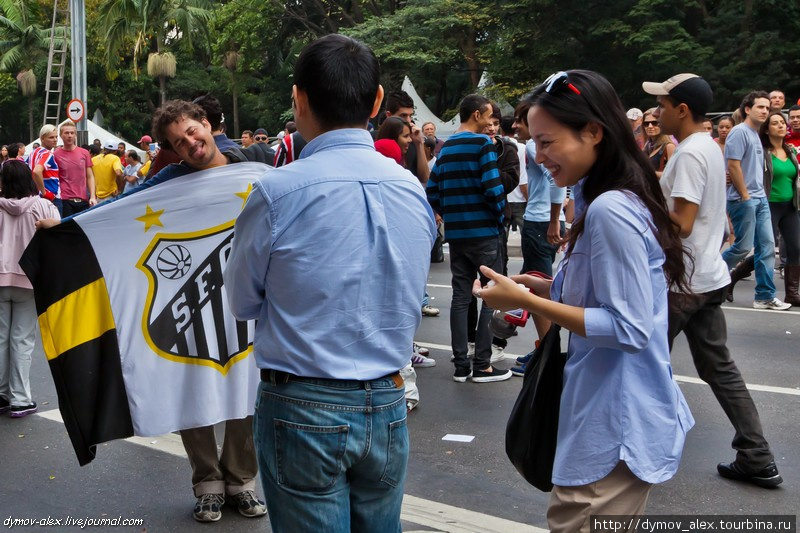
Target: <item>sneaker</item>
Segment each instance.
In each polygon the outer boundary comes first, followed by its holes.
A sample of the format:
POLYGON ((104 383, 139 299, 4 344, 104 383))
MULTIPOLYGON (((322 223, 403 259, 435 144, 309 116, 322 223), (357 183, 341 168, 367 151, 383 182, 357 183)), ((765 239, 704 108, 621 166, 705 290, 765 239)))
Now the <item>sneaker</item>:
POLYGON ((223 494, 208 493, 200 495, 197 499, 193 512, 194 519, 200 522, 215 522, 221 520, 221 506, 226 502, 223 494))
POLYGON ((520 377, 524 377, 526 367, 526 363, 523 363, 511 368, 510 371, 512 375, 520 377))
POLYGON ((491 348, 491 352, 490 363, 495 363, 501 361, 505 359, 504 347, 492 344, 491 348))
POLYGON ((413 343, 413 352, 419 354, 423 356, 428 356, 429 354, 429 349, 427 348, 422 347, 416 343, 413 343))
POLYGON ((471 379, 472 382, 479 383, 503 381, 510 379, 512 377, 512 373, 508 370, 502 370, 492 366, 491 366, 486 369, 473 371, 471 379))
POLYGON ((21 418, 33 413, 37 412, 38 408, 37 404, 33 401, 32 404, 24 406, 11 406, 10 411, 10 416, 13 418, 21 418))
POLYGON ((436 366, 436 362, 433 358, 426 357, 418 353, 414 353, 411 358, 412 366, 419 368, 426 368, 436 366))
POLYGON ((265 503, 257 498, 253 490, 246 490, 237 494, 227 496, 226 503, 231 506, 236 507, 241 515, 249 518, 253 518, 263 516, 267 513, 267 509, 265 503))
POLYGON ((746 473, 735 461, 731 463, 721 463, 717 465, 718 473, 724 478, 751 483, 761 487, 770 488, 776 487, 783 482, 774 461, 770 462, 765 468, 753 473, 746 473))
POLYGON ((422 315, 424 315, 422 316, 433 317, 439 316, 440 312, 441 311, 437 308, 433 307, 429 305, 425 305, 421 307, 422 315))
POLYGON ((470 378, 473 374, 470 368, 463 368, 457 367, 454 372, 453 379, 456 382, 462 383, 466 382, 468 378, 470 378))
POLYGON ((540 339, 535 341, 535 346, 534 350, 523 356, 517 357, 515 362, 519 365, 523 365, 524 366, 530 359, 535 351, 535 349, 539 347, 540 343, 540 339))
POLYGON ((6 398, 0 397, 0 415, 5 413, 9 411, 11 407, 8 400, 6 398))
POLYGON ((777 298, 773 298, 772 300, 755 300, 753 303, 753 308, 757 309, 774 310, 780 310, 780 311, 789 309, 793 305, 783 302, 777 298))

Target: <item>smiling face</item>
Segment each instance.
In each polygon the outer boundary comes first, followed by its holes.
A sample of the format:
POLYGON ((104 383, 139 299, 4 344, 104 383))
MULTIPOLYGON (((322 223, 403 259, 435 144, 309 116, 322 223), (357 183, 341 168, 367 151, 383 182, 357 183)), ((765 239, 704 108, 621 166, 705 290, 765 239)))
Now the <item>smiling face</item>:
POLYGON ((219 154, 211 132, 211 126, 205 118, 199 121, 184 116, 167 126, 165 130, 165 136, 172 148, 189 166, 200 170, 211 167, 214 159, 219 154))
POLYGON ((514 123, 513 121, 512 127, 517 136, 518 140, 524 142, 530 139, 530 134, 528 126, 522 118, 515 116, 514 123))
POLYGON ((587 175, 597 160, 597 146, 602 139, 602 130, 596 125, 591 123, 586 125, 581 131, 577 132, 559 122, 548 112, 537 104, 529 109, 528 122, 531 138, 535 141, 537 150, 536 163, 544 165, 553 177, 556 184, 560 187, 575 185, 578 181, 587 175))
POLYGON ((661 133, 661 127, 658 118, 652 114, 645 114, 643 118, 643 124, 645 133, 648 138, 653 138, 658 137, 661 133))
POLYGON ((410 145, 412 141, 411 133, 411 129, 409 125, 405 124, 397 140, 398 145, 400 146, 401 152, 404 156, 406 154, 410 145))
POLYGON ((800 132, 800 110, 789 111, 789 119, 791 127, 794 132, 800 132))

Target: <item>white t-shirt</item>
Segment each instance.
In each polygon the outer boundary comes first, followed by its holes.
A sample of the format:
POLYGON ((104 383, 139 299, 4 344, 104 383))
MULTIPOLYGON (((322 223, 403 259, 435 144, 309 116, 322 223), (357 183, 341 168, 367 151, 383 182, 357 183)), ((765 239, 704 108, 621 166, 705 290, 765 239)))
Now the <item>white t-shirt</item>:
POLYGON ((726 215, 726 191, 725 162, 718 145, 703 131, 691 135, 678 145, 663 172, 660 183, 670 211, 674 208, 674 198, 681 198, 699 206, 691 235, 683 240, 684 245, 690 250, 694 258, 694 266, 692 272, 691 262, 687 260, 687 270, 691 273, 690 286, 695 293, 706 293, 726 286, 730 281, 727 267, 721 256, 720 251, 727 222, 726 215))
POLYGON ((526 203, 527 199, 525 198, 520 190, 520 185, 527 185, 528 179, 527 180, 526 163, 525 146, 523 143, 519 143, 514 139, 509 137, 509 139, 513 141, 517 147, 519 160, 520 160, 520 179, 519 184, 512 192, 507 195, 507 202, 512 203, 526 203))

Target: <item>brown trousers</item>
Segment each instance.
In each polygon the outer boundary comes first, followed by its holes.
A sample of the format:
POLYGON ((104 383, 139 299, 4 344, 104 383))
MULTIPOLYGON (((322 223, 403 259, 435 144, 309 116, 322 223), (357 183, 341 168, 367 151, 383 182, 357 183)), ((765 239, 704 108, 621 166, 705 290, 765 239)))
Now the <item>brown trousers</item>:
POLYGON ((182 441, 192 467, 192 481, 195 497, 209 493, 234 495, 244 491, 255 489, 255 478, 258 472, 258 467, 253 438, 252 415, 242 419, 225 421, 224 441, 220 456, 218 453, 214 426, 209 426, 180 431, 182 441))
POLYGON ((649 493, 652 485, 641 480, 632 473, 624 462, 620 461, 607 476, 595 482, 581 486, 554 486, 547 511, 547 520, 551 533, 591 533, 591 515, 614 515, 620 517, 635 517, 643 514, 649 493))

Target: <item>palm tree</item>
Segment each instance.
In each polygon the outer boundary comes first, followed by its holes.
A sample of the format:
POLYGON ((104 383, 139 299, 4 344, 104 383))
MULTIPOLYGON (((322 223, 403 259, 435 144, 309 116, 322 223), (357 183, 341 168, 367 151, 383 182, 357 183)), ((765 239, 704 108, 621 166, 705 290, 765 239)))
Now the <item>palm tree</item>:
POLYGON ((132 44, 133 48, 133 69, 138 78, 140 58, 144 53, 148 53, 148 74, 159 79, 161 105, 166 101, 166 78, 175 76, 176 66, 175 56, 167 49, 180 41, 191 49, 197 39, 201 38, 201 45, 207 49, 209 41, 208 24, 212 14, 210 0, 109 0, 101 4, 99 11, 99 24, 100 32, 106 43, 106 54, 105 59, 108 75, 114 77, 119 63, 119 57, 122 50, 132 44))
POLYGON ((21 92, 28 100, 29 139, 34 139, 33 101, 36 91, 37 81, 33 68, 41 58, 46 56, 49 45, 50 31, 32 22, 32 14, 30 8, 30 2, 23 0, 0 0, 0 55, 0 71, 11 72, 16 72, 16 79, 21 92))

